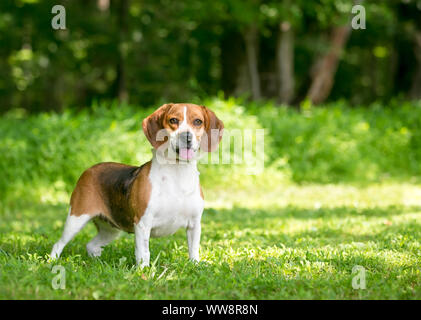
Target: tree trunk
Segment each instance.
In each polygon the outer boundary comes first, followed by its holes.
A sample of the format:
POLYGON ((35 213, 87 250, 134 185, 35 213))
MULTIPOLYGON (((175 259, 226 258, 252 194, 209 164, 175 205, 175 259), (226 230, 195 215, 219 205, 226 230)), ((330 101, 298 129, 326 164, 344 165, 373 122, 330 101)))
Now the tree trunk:
POLYGON ((244 36, 246 49, 247 63, 250 80, 251 91, 253 100, 257 100, 261 98, 260 80, 258 68, 258 31, 257 26, 253 23, 246 31, 244 36))
POLYGON ((119 40, 117 70, 117 84, 118 98, 120 102, 128 102, 129 96, 127 88, 126 73, 126 68, 125 63, 127 54, 125 46, 125 41, 127 36, 128 30, 127 20, 128 18, 128 12, 129 0, 120 0, 118 8, 118 24, 119 40))
POLYGON ((414 35, 414 47, 415 55, 417 63, 415 76, 414 76, 410 92, 410 98, 413 99, 421 99, 421 31, 416 31, 414 35))
POLYGON ((295 87, 294 78, 294 36, 291 24, 287 22, 281 22, 280 27, 279 34, 277 42, 277 70, 279 87, 278 96, 279 103, 290 104, 294 96, 294 85, 295 87))
MULTIPOLYGON (((308 92, 307 96, 312 103, 319 104, 325 101, 331 92, 334 82, 334 77, 337 70, 340 57, 351 33, 351 24, 349 21, 346 25, 334 27, 331 37, 331 45, 327 53, 317 60, 313 68, 312 83, 308 92)), ((352 4, 357 5, 362 4, 365 0, 354 0, 352 4)))
POLYGON ((242 74, 240 70, 242 65, 245 65, 245 52, 243 42, 239 33, 228 30, 222 39, 220 44, 221 52, 220 58, 221 72, 221 83, 222 89, 227 96, 234 95, 241 95, 249 91, 247 68, 245 74, 242 74), (240 78, 245 76, 245 82, 244 79, 240 78), (243 81, 246 84, 243 87, 243 81))
POLYGON ((331 45, 327 53, 318 59, 313 70, 312 83, 308 92, 307 96, 313 104, 319 104, 323 102, 329 95, 333 86, 335 73, 336 73, 340 57, 351 32, 350 25, 334 27, 331 38, 331 45))

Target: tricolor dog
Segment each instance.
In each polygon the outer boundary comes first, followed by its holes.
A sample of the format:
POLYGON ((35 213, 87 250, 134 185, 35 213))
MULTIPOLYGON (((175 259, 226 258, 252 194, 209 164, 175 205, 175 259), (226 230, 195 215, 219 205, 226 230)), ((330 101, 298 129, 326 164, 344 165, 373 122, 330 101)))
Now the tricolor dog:
POLYGON ((66 244, 92 219, 99 233, 86 245, 89 255, 97 257, 101 255, 102 249, 119 235, 120 230, 135 234, 135 250, 136 262, 142 266, 148 266, 150 261, 149 244, 150 237, 159 237, 173 234, 180 228, 186 228, 189 254, 190 259, 198 262, 201 230, 201 218, 204 206, 204 202, 199 180, 199 173, 197 169, 197 161, 199 153, 213 151, 217 148, 222 136, 224 125, 213 112, 204 106, 183 103, 162 105, 142 122, 144 133, 153 147, 153 159, 139 167, 110 162, 97 164, 83 172, 71 196, 69 212, 61 238, 53 247, 51 254, 52 259, 58 258, 66 244))

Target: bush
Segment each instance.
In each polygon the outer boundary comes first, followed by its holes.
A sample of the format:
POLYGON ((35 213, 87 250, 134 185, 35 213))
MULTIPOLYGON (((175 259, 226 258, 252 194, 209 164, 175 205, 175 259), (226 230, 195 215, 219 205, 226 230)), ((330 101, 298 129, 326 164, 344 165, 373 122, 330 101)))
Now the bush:
MULTIPOLYGON (((241 188, 248 184, 254 187, 288 181, 289 176, 297 182, 329 183, 334 182, 367 182, 388 179, 406 179, 421 176, 421 106, 412 104, 394 105, 387 108, 376 104, 368 108, 350 108, 340 102, 322 107, 303 106, 302 112, 290 108, 276 107, 270 103, 245 105, 241 100, 230 99, 225 101, 217 98, 205 100, 205 104, 216 112, 224 122, 226 129, 253 129, 266 128, 265 149, 266 166, 264 172, 258 176, 246 175, 246 165, 200 165, 201 179, 208 188, 213 188, 217 182, 227 184, 232 188, 241 188)), ((38 197, 47 197, 52 191, 57 199, 66 198, 83 170, 98 162, 113 161, 139 165, 151 158, 150 146, 141 130, 141 120, 152 112, 153 108, 146 109, 130 106, 107 105, 92 105, 89 110, 79 111, 68 110, 61 114, 53 113, 43 113, 29 116, 17 109, 4 115, 0 122, 0 186, 1 198, 19 199, 33 194, 38 197)))
POLYGON ((288 167, 292 173, 293 180, 299 182, 315 182, 319 183, 342 182, 369 182, 387 179, 406 179, 420 176, 421 150, 421 106, 408 103, 397 106, 383 107, 377 104, 367 108, 348 108, 344 103, 340 102, 322 107, 314 107, 304 104, 302 112, 288 108, 275 108, 270 105, 252 107, 250 112, 256 115, 263 126, 269 129, 272 140, 272 148, 268 151, 269 162, 277 164, 279 168, 288 167))

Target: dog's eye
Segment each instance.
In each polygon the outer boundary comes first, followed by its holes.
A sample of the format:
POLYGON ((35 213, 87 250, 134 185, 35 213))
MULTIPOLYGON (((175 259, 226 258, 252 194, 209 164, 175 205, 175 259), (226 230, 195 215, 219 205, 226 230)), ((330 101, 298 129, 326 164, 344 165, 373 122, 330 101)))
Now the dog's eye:
POLYGON ((194 125, 199 126, 203 123, 203 121, 199 119, 195 119, 194 121, 194 125))
POLYGON ((172 124, 178 124, 178 119, 176 118, 172 118, 168 121, 172 124))

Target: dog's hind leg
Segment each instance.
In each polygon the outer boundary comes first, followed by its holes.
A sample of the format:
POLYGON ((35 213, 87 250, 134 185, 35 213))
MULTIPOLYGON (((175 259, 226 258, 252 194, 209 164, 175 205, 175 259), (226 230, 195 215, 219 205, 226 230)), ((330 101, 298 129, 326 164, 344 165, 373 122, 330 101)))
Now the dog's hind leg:
POLYGON ((59 258, 63 249, 68 242, 73 239, 74 236, 85 226, 88 221, 92 219, 93 216, 88 214, 83 214, 79 216, 71 215, 71 208, 65 224, 63 233, 59 241, 53 246, 52 251, 50 255, 53 259, 59 258))
POLYGON ((101 220, 97 218, 94 221, 98 231, 98 234, 88 243, 86 247, 89 255, 93 257, 98 257, 101 255, 103 247, 104 247, 119 236, 120 230, 116 229, 106 222, 101 220))

